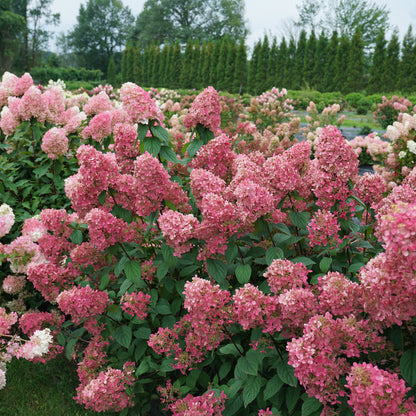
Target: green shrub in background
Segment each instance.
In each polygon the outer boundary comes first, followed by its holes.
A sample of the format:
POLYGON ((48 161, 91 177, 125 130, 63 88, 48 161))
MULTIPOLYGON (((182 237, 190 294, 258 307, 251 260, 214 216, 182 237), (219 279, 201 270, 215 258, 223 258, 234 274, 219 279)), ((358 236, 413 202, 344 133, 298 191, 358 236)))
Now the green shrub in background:
POLYGON ((33 68, 31 72, 32 76, 36 81, 40 83, 45 84, 51 79, 55 81, 59 79, 67 81, 95 81, 100 82, 103 75, 102 71, 98 70, 91 70, 83 68, 63 67, 52 67, 44 66, 42 67, 37 67, 33 68))

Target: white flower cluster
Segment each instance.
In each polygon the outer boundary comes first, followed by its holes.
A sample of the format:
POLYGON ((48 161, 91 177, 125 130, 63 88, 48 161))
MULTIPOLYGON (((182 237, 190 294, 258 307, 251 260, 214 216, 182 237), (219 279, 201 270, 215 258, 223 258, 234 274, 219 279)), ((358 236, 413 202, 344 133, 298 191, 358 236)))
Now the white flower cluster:
POLYGON ((414 154, 416 154, 416 142, 414 140, 411 140, 407 141, 407 147, 410 152, 414 154))

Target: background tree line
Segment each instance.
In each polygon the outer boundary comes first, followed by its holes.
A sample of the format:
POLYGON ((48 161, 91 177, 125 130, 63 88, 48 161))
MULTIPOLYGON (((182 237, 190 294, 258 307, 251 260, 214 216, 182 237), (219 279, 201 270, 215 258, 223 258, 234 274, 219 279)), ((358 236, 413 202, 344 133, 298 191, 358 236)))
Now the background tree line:
POLYGON ((344 35, 339 36, 336 30, 329 39, 323 30, 317 37, 313 29, 309 35, 303 29, 297 40, 284 38, 278 43, 275 37, 271 42, 267 35, 256 43, 248 61, 245 42, 237 42, 229 37, 201 42, 189 39, 182 53, 180 43, 166 43, 162 46, 153 44, 143 47, 138 44, 129 43, 123 52, 120 73, 122 78, 117 81, 115 64, 112 62, 113 69, 108 71, 108 77, 113 83, 131 81, 147 87, 155 87, 197 89, 210 85, 220 90, 232 93, 245 92, 252 94, 258 94, 274 87, 293 89, 313 89, 323 92, 339 91, 343 93, 358 92, 364 90, 368 93, 401 91, 405 93, 416 91, 416 39, 410 26, 401 43, 396 31, 387 42, 383 29, 379 32, 373 52, 366 54, 360 29, 355 31, 351 39, 344 35))

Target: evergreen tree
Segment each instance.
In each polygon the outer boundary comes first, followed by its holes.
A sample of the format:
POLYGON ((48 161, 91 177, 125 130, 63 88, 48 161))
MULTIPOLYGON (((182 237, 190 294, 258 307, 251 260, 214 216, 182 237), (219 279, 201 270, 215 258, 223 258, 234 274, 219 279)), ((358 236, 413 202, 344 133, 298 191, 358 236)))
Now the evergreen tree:
POLYGON ((150 70, 149 69, 149 65, 151 64, 150 59, 151 61, 151 47, 152 45, 151 45, 145 48, 143 55, 143 86, 149 86, 150 82, 149 77, 150 70))
POLYGON ((226 67, 225 74, 224 90, 231 93, 233 90, 236 63, 237 51, 237 43, 233 40, 229 42, 229 47, 227 57, 226 67))
POLYGON ((285 37, 283 37, 280 43, 277 58, 276 68, 275 75, 275 86, 280 89, 286 87, 285 81, 286 77, 287 66, 288 56, 288 49, 285 37))
POLYGON ((272 44, 270 50, 268 68, 268 74, 267 85, 266 89, 268 90, 272 88, 277 85, 277 71, 278 69, 277 64, 279 51, 279 47, 278 47, 276 38, 274 36, 272 44))
POLYGON ((217 88, 218 79, 217 76, 217 68, 222 42, 221 40, 217 39, 214 43, 214 47, 212 57, 210 64, 209 79, 209 83, 207 83, 215 88, 217 88))
POLYGON ((384 31, 381 31, 376 39, 376 43, 374 52, 372 58, 372 62, 369 73, 369 79, 368 84, 366 89, 367 93, 372 94, 385 91, 385 87, 383 84, 384 78, 385 80, 384 74, 386 54, 386 42, 385 35, 384 31))
POLYGON ((201 79, 203 83, 204 86, 208 86, 211 85, 210 72, 210 70, 212 62, 214 50, 214 42, 211 40, 209 40, 206 45, 204 52, 204 57, 201 72, 201 79))
POLYGON ((151 77, 150 75, 151 83, 150 87, 157 87, 160 85, 159 72, 161 55, 160 46, 158 45, 153 48, 152 50, 151 63, 152 63, 151 68, 151 77))
POLYGON ((199 77, 200 66, 201 52, 201 47, 198 39, 196 39, 193 43, 192 55, 192 59, 191 72, 190 76, 192 87, 193 88, 197 89, 201 87, 201 81, 199 77))
POLYGON ((173 47, 171 66, 169 67, 170 75, 169 80, 170 78, 170 88, 180 88, 180 83, 183 65, 183 60, 181 50, 179 43, 175 43, 173 47))
POLYGON ((184 55, 183 65, 181 75, 181 80, 180 82, 181 88, 187 89, 192 88, 192 80, 191 76, 192 72, 193 45, 193 43, 191 39, 189 39, 186 45, 184 55))
POLYGON ((284 72, 284 76, 282 84, 285 88, 290 89, 295 89, 294 76, 296 56, 296 43, 295 38, 291 37, 289 42, 287 54, 286 67, 284 72))
POLYGON ((133 77, 133 81, 138 85, 142 85, 143 81, 143 71, 142 52, 141 48, 138 44, 134 49, 134 58, 133 77))
POLYGON ((126 79, 128 82, 132 82, 134 78, 134 68, 135 64, 134 53, 134 49, 133 45, 130 44, 127 51, 127 57, 126 55, 127 60, 126 73, 126 79))
POLYGON ((258 61, 255 81, 256 89, 259 94, 267 90, 268 88, 268 77, 270 54, 270 50, 269 41, 267 35, 265 35, 262 42, 258 57, 258 61))
POLYGON ((116 68, 113 56, 111 56, 109 60, 109 63, 107 69, 107 84, 109 84, 113 86, 116 86, 117 82, 116 77, 116 68))
POLYGON ((345 92, 346 90, 347 66, 348 67, 350 47, 350 42, 346 36, 342 36, 338 45, 337 52, 335 60, 335 65, 334 90, 335 91, 345 92))
POLYGON ((158 76, 158 82, 159 80, 158 86, 167 88, 167 83, 165 75, 166 73, 166 69, 168 62, 169 45, 165 44, 162 49, 160 55, 159 63, 157 68, 158 76))
POLYGON ((415 80, 416 54, 416 43, 412 33, 412 26, 409 26, 408 30, 405 35, 403 39, 402 46, 402 55, 399 74, 400 74, 399 81, 399 87, 401 91, 407 93, 412 91, 416 89, 415 80))
POLYGON ((322 91, 337 91, 338 87, 335 81, 337 73, 337 53, 339 44, 338 35, 337 31, 334 31, 329 42, 326 55, 326 60, 324 66, 324 71, 323 80, 322 91))
POLYGON ((384 79, 383 84, 385 87, 385 92, 393 92, 397 87, 399 79, 398 74, 400 67, 400 46, 399 39, 397 31, 394 31, 387 47, 386 53, 385 68, 383 76, 384 79))
POLYGON ((248 75, 247 88, 248 86, 248 93, 253 95, 257 95, 259 92, 257 89, 256 80, 256 76, 258 68, 259 57, 262 45, 260 40, 255 45, 253 49, 253 50, 249 64, 248 75))
POLYGON ((204 77, 203 71, 204 65, 206 59, 207 51, 207 41, 203 40, 200 51, 200 56, 198 66, 198 73, 197 78, 199 86, 199 88, 204 88, 207 86, 204 81, 203 77, 204 77))
POLYGON ((229 49, 229 45, 230 43, 228 39, 228 37, 224 37, 221 43, 221 47, 217 66, 216 86, 215 86, 217 90, 224 90, 226 86, 225 84, 226 80, 225 71, 226 71, 227 59, 229 49))
POLYGON ((121 79, 122 83, 128 82, 127 81, 127 69, 128 63, 127 61, 129 44, 127 44, 125 49, 123 50, 122 54, 121 73, 121 79))
POLYGON ((244 42, 241 42, 239 46, 237 51, 235 68, 233 88, 232 92, 241 94, 246 91, 247 87, 247 77, 248 73, 247 68, 247 51, 244 42))
POLYGON ((317 43, 316 36, 314 30, 312 30, 306 44, 302 75, 302 85, 306 85, 310 87, 312 83, 313 79, 315 63, 315 58, 317 43))
POLYGON ((319 91, 323 91, 323 83, 325 72, 325 66, 327 61, 327 57, 329 42, 328 38, 326 36, 324 31, 322 31, 317 42, 314 62, 313 73, 311 83, 312 86, 319 91))
POLYGON ((350 51, 348 58, 347 72, 346 77, 347 75, 346 93, 355 92, 359 92, 363 90, 364 86, 364 43, 363 43, 360 30, 357 30, 352 37, 350 51))
POLYGON ((305 30, 302 30, 300 34, 296 49, 294 66, 293 79, 293 89, 300 89, 304 86, 302 84, 303 78, 303 71, 306 48, 307 40, 307 35, 305 30))

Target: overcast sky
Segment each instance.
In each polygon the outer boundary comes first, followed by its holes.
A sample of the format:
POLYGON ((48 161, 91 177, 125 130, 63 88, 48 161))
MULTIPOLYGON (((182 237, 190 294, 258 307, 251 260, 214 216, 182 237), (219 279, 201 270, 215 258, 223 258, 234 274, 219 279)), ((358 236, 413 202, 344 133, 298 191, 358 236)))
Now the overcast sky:
MULTIPOLYGON (((265 33, 278 37, 279 39, 284 31, 285 23, 290 19, 296 19, 298 15, 296 5, 301 3, 301 0, 245 0, 245 13, 250 33, 247 44, 250 46, 263 37, 265 33)), ((399 29, 400 39, 402 39, 407 30, 409 25, 412 24, 414 34, 416 29, 416 0, 373 0, 377 4, 382 5, 386 5, 390 12, 390 20, 391 24, 399 29)), ((61 22, 59 26, 54 29, 56 33, 65 32, 73 28, 76 22, 76 18, 81 4, 86 4, 88 0, 53 0, 52 7, 53 12, 59 12, 61 16, 61 22)), ((145 0, 122 0, 123 4, 131 9, 134 16, 136 16, 142 11, 145 0)))

